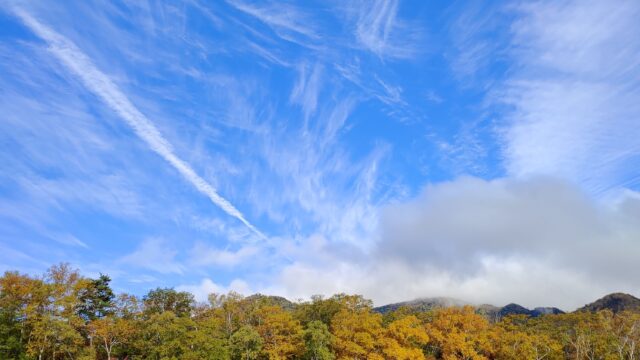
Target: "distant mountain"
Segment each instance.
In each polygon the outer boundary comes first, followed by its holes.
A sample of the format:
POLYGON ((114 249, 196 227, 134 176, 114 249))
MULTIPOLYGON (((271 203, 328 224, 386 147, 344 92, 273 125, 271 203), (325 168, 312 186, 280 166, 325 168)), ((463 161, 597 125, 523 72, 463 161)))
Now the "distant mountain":
POLYGON ((498 320, 506 316, 513 315, 524 315, 532 317, 536 317, 549 314, 562 314, 565 312, 555 307, 536 307, 535 309, 531 310, 515 303, 511 303, 503 307, 497 307, 490 305, 481 305, 477 307, 477 312, 492 320, 498 320))
POLYGON ((293 310, 295 307, 295 303, 292 302, 285 298, 280 296, 266 295, 257 293, 259 294, 250 295, 245 299, 247 300, 264 305, 268 305, 279 306, 286 310, 293 310))
POLYGON ((546 315, 553 315, 564 314, 565 312, 557 308, 553 307, 537 307, 532 310, 532 316, 537 317, 535 316, 546 315))
POLYGON ((628 311, 635 311, 640 312, 640 299, 628 294, 620 293, 612 293, 601 298, 592 303, 588 304, 576 311, 587 311, 594 312, 602 310, 610 310, 615 313, 627 310, 628 311))
POLYGON ((483 304, 476 307, 476 312, 481 315, 485 316, 487 319, 492 320, 497 320, 500 318, 499 313, 502 308, 492 305, 487 304, 483 304))
MULTIPOLYGON (((512 303, 502 307, 498 307, 491 305, 485 304, 475 307, 478 313, 492 320, 496 320, 509 315, 525 315, 533 317, 549 314, 564 314, 562 310, 552 307, 538 307, 532 310, 526 308, 517 304, 512 303)), ((402 307, 406 307, 415 311, 426 311, 438 308, 455 307, 471 304, 457 299, 441 297, 435 298, 422 298, 411 301, 402 302, 390 304, 374 308, 373 310, 380 313, 387 313, 398 309, 402 307)))
MULTIPOLYGON (((456 307, 461 307, 467 305, 471 305, 475 307, 477 313, 482 315, 491 320, 496 321, 508 315, 524 315, 534 317, 545 315, 558 314, 563 314, 566 312, 554 307, 537 307, 533 309, 529 309, 514 303, 501 307, 485 304, 477 306, 465 301, 453 298, 445 297, 433 297, 429 298, 421 298, 413 300, 389 304, 373 308, 373 311, 383 314, 397 310, 403 306, 413 311, 422 312, 439 308, 456 307)), ((612 293, 575 311, 586 311, 595 312, 607 309, 615 313, 627 310, 640 312, 640 299, 628 294, 620 293, 612 293)), ((262 304, 277 305, 288 310, 292 310, 296 307, 296 303, 290 301, 283 297, 258 294, 254 294, 245 299, 262 304)))
POLYGON ((532 310, 528 309, 517 304, 512 303, 505 306, 501 308, 498 314, 499 317, 504 317, 510 315, 525 315, 533 317, 537 317, 542 315, 555 314, 564 314, 565 312, 557 308, 553 307, 537 307, 532 310))
POLYGON ((421 298, 410 301, 395 303, 390 304, 374 308, 373 311, 383 314, 389 312, 394 311, 402 307, 405 307, 415 311, 428 311, 437 308, 457 307, 471 304, 457 299, 444 297, 435 297, 433 298, 421 298))
POLYGON ((498 313, 499 317, 504 317, 510 315, 525 315, 530 316, 532 312, 528 309, 520 305, 513 303, 511 303, 501 308, 499 312, 498 313))

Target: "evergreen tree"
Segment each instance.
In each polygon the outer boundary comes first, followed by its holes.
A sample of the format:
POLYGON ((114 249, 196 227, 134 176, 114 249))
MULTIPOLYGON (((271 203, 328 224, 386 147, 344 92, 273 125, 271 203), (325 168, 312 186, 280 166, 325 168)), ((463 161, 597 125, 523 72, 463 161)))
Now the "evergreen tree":
POLYGON ((98 279, 90 280, 86 286, 79 293, 78 297, 79 303, 77 311, 80 316, 87 321, 92 321, 103 317, 112 314, 113 310, 115 296, 109 285, 111 281, 110 277, 101 273, 98 279))

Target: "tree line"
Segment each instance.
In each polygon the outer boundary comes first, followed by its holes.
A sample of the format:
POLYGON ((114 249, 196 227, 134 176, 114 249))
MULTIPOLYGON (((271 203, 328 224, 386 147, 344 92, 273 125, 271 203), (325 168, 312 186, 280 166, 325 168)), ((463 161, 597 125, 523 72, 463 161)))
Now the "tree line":
POLYGON ((211 294, 207 303, 196 303, 190 293, 164 288, 153 289, 141 298, 126 294, 114 294, 108 276, 102 275, 95 279, 85 278, 66 264, 52 266, 43 276, 34 277, 16 272, 5 272, 0 279, 0 359, 36 359, 40 360, 85 359, 161 359, 210 360, 295 359, 322 360, 336 359, 409 360, 432 359, 459 360, 518 359, 546 360, 563 359, 640 359, 640 314, 628 312, 614 313, 608 311, 547 315, 534 318, 511 316, 500 319, 487 319, 471 306, 418 311, 404 307, 382 315, 372 310, 372 302, 358 295, 339 294, 328 298, 313 296, 311 300, 291 303, 281 298, 258 295, 244 297, 237 293, 211 294))

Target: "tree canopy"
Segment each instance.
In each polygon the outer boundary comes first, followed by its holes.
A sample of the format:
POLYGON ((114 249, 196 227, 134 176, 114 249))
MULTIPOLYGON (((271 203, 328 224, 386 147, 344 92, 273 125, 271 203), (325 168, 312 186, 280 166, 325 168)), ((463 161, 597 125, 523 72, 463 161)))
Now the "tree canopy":
POLYGON ((101 274, 96 280, 84 277, 67 264, 52 267, 39 278, 15 272, 6 272, 0 278, 0 360, 58 360, 67 359, 126 360, 141 359, 232 360, 272 359, 339 360, 377 359, 402 360, 498 360, 613 359, 630 360, 640 358, 640 313, 627 311, 582 311, 566 314, 550 314, 534 317, 515 315, 498 319, 484 317, 482 310, 467 306, 426 310, 401 307, 383 315, 373 311, 372 302, 358 295, 338 294, 328 298, 314 296, 310 300, 292 303, 283 298, 260 295, 245 297, 237 293, 211 294, 208 303, 196 303, 192 294, 168 288, 155 288, 141 298, 128 294, 115 294, 110 286, 110 277, 101 274))

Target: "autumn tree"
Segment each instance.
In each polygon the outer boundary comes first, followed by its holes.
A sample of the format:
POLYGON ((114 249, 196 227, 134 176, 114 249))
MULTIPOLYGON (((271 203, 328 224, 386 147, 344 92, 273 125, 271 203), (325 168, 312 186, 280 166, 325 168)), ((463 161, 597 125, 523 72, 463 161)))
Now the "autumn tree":
POLYGON ((78 304, 78 294, 86 282, 76 270, 71 269, 67 263, 50 267, 43 279, 32 281, 29 289, 30 293, 30 298, 25 308, 25 328, 29 331, 29 335, 26 348, 27 354, 38 359, 48 358, 55 359, 61 357, 74 358, 83 354, 87 349, 83 347, 84 339, 78 330, 84 326, 84 322, 75 311, 78 304))
POLYGON ((193 330, 195 325, 191 319, 183 316, 179 317, 171 311, 165 311, 161 313, 154 313, 142 323, 143 328, 138 347, 139 351, 148 358, 155 359, 181 359, 187 356, 192 350, 189 340, 190 336, 189 332, 193 330))
POLYGON ((263 342, 259 333, 251 326, 245 325, 236 331, 230 338, 230 352, 233 360, 253 360, 257 359, 262 349, 263 342))
POLYGON ((107 355, 107 359, 111 359, 114 348, 121 345, 133 337, 135 333, 134 324, 127 319, 119 318, 110 315, 104 317, 98 318, 94 320, 89 324, 90 334, 95 340, 96 342, 107 355))
POLYGON ((618 358, 622 360, 627 359, 631 360, 636 359, 640 359, 640 314, 628 311, 623 311, 610 318, 611 325, 610 326, 612 332, 616 339, 615 347, 618 358))
POLYGON ((331 348, 333 341, 333 336, 329 331, 328 326, 320 320, 313 320, 307 324, 307 326, 303 333, 303 337, 306 351, 305 350, 304 358, 308 360, 332 360, 336 357, 331 350, 331 348))
POLYGON ((188 316, 190 315, 195 301, 193 295, 187 292, 179 292, 170 288, 158 288, 151 291, 143 297, 143 301, 146 314, 157 314, 169 311, 179 317, 188 316))
POLYGON ((488 338, 490 345, 487 350, 493 359, 516 360, 522 359, 527 360, 551 360, 563 358, 562 347, 560 343, 545 333, 539 333, 529 326, 529 318, 525 315, 515 315, 505 317, 488 331, 488 338))
MULTIPOLYGON (((196 325, 189 334, 192 351, 190 355, 195 360, 228 360, 230 355, 229 352, 228 339, 221 325, 221 319, 214 317, 209 318, 204 318, 194 319, 196 325)), ((188 356, 183 359, 187 360, 188 356)))
POLYGON ((290 359, 294 358, 300 354, 303 347, 302 336, 302 328, 299 322, 293 318, 291 314, 278 306, 265 306, 258 309, 255 314, 257 321, 255 328, 263 339, 263 352, 269 359, 278 360, 290 359))
POLYGON ((107 359, 192 360, 266 359, 343 360, 426 360, 521 360, 640 360, 640 314, 628 311, 616 313, 608 310, 539 316, 508 316, 489 322, 471 307, 428 310, 404 308, 382 315, 373 311, 371 301, 357 295, 338 294, 327 299, 316 295, 308 302, 292 303, 283 298, 257 294, 247 297, 234 293, 211 296, 208 304, 195 304, 192 294, 159 288, 151 291, 142 299, 126 294, 115 295, 109 286, 110 278, 103 274, 97 279, 84 278, 66 263, 52 267, 40 278, 7 271, 0 279, 0 360, 103 360, 107 359))
POLYGON ((141 302, 139 298, 133 295, 122 293, 115 297, 113 304, 113 315, 120 318, 129 319, 139 319, 143 311, 141 302))
POLYGON ((484 350, 487 345, 486 332, 489 327, 488 321, 480 315, 476 314, 473 308, 469 306, 461 308, 450 308, 438 309, 435 313, 433 318, 426 326, 431 351, 446 360, 483 360, 488 358, 484 355, 484 350))
POLYGON ((558 330, 562 330, 563 341, 565 342, 566 353, 572 358, 577 360, 588 359, 604 359, 609 354, 615 354, 615 336, 614 336, 608 320, 613 314, 606 310, 595 313, 587 312, 578 312, 567 314, 561 316, 562 323, 556 326, 558 330))
POLYGON ((421 360, 425 358, 422 349, 427 343, 429 338, 423 325, 416 316, 410 315, 390 322, 384 332, 381 342, 383 346, 383 353, 387 359, 400 360, 421 360))
POLYGON ((210 306, 218 312, 222 316, 224 324, 224 329, 228 337, 231 336, 233 332, 242 326, 248 324, 247 317, 247 312, 244 303, 244 298, 241 294, 231 291, 227 294, 221 294, 213 293, 208 296, 210 306))
POLYGON ((22 275, 17 272, 5 272, 4 276, 0 277, 0 359, 18 359, 25 351, 25 345, 27 338, 27 330, 24 325, 26 318, 26 307, 31 296, 31 289, 33 280, 26 275, 22 275))
POLYGON ((311 297, 311 301, 301 303, 297 305, 294 311, 294 315, 301 323, 304 326, 313 321, 320 321, 329 326, 334 315, 336 314, 345 307, 345 302, 343 298, 343 294, 337 295, 327 299, 320 295, 315 295, 311 297))
POLYGON ((383 331, 381 319, 381 315, 370 311, 368 307, 361 308, 358 306, 349 308, 344 308, 333 317, 331 324, 331 331, 335 337, 334 348, 337 360, 350 359, 354 360, 361 359, 383 359, 379 343, 383 331))

